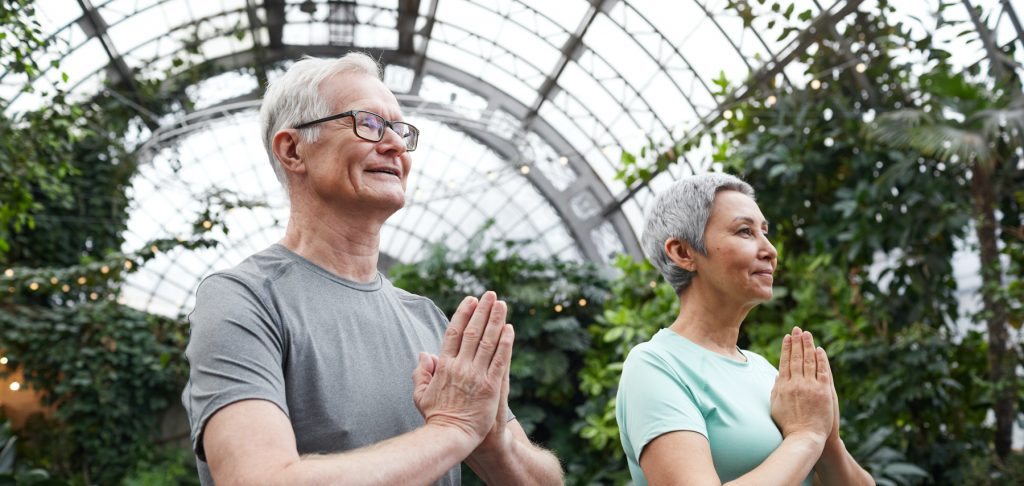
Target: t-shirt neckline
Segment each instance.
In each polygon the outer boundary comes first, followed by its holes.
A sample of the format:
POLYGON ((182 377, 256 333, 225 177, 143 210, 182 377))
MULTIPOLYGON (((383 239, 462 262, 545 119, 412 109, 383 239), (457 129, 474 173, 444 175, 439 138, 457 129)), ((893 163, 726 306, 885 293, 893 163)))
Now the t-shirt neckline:
POLYGON ((663 337, 663 339, 676 340, 683 345, 686 349, 691 350, 736 366, 745 367, 750 365, 751 359, 749 355, 737 346, 736 348, 744 357, 746 361, 740 361, 730 357, 722 355, 706 348, 696 343, 668 328, 662 328, 656 335, 656 337, 667 333, 668 337, 663 337))
POLYGON ((363 291, 375 291, 383 288, 383 276, 378 270, 373 280, 364 283, 351 280, 341 277, 317 264, 296 253, 280 243, 275 243, 270 247, 283 255, 315 273, 329 280, 353 289, 363 291))

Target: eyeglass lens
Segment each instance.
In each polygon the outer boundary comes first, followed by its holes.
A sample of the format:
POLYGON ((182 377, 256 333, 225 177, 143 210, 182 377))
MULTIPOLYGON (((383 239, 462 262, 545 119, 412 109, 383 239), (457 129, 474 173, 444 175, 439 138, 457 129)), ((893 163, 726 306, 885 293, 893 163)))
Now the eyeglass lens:
MULTIPOLYGON (((372 141, 380 141, 383 137, 387 124, 383 118, 373 113, 364 111, 357 111, 355 115, 356 126, 356 134, 364 139, 372 141)), ((412 126, 403 122, 391 122, 391 127, 402 139, 407 150, 415 150, 418 140, 418 134, 412 126)))

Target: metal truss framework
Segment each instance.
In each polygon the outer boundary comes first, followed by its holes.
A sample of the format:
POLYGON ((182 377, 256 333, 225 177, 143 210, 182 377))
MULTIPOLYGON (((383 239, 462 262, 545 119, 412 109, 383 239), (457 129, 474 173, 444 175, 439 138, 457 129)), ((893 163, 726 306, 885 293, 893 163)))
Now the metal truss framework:
MULTIPOLYGON (((605 263, 611 250, 641 255, 634 228, 622 207, 651 191, 646 185, 627 188, 609 180, 607 173, 615 168, 618 156, 607 147, 629 147, 632 141, 623 136, 623 126, 632 127, 657 140, 673 141, 697 132, 704 126, 716 123, 727 106, 718 105, 706 78, 679 47, 678 41, 657 27, 657 22, 630 0, 589 0, 575 28, 570 28, 526 0, 482 2, 473 6, 507 27, 534 32, 537 42, 558 53, 554 66, 542 65, 530 53, 489 37, 439 14, 440 7, 458 0, 398 0, 394 6, 380 6, 387 2, 254 0, 168 29, 135 46, 116 46, 109 33, 118 24, 146 10, 166 7, 172 0, 150 1, 112 23, 103 17, 103 9, 113 1, 77 0, 83 15, 51 34, 56 38, 76 24, 87 37, 69 48, 72 52, 93 38, 98 39, 110 61, 93 73, 80 73, 80 80, 101 76, 126 98, 138 101, 133 74, 166 61, 175 51, 148 59, 141 65, 130 65, 126 58, 133 51, 152 46, 173 32, 195 32, 197 44, 243 32, 252 40, 247 47, 215 58, 201 60, 210 74, 252 69, 260 86, 265 86, 270 67, 302 55, 336 56, 354 48, 375 53, 387 64, 407 68, 413 74, 408 92, 401 97, 405 109, 450 124, 491 149, 513 167, 537 165, 536 154, 526 139, 537 135, 576 176, 569 182, 555 181, 542 169, 521 173, 554 208, 586 259, 605 263), (666 77, 640 79, 591 44, 596 22, 611 25, 637 40, 635 50, 666 77), (418 96, 426 78, 436 78, 464 88, 488 101, 486 108, 472 116, 418 96), (671 89, 696 123, 681 134, 673 128, 678 121, 667 117, 658 100, 646 95, 657 80, 671 89), (566 80, 569 69, 590 77, 603 98, 613 102, 618 114, 610 117, 602 113, 566 80), (305 44, 286 41, 286 30, 291 26, 327 24, 329 34, 323 44, 305 44), (356 31, 363 28, 397 31, 397 40, 392 46, 360 45, 356 31), (457 66, 431 56, 434 47, 476 60, 487 68, 457 66), (486 72, 533 91, 533 100, 526 100, 484 79, 486 72), (235 27, 209 30, 203 39, 200 26, 218 22, 235 27), (519 125, 497 129, 492 121, 511 117, 519 125), (609 248, 606 237, 611 233, 617 241, 609 248)), ((834 24, 856 10, 863 0, 839 2, 826 6, 814 0, 817 11, 804 33, 784 45, 774 45, 756 28, 742 31, 753 39, 744 46, 728 28, 720 1, 690 0, 730 47, 755 80, 788 79, 785 67, 821 35, 837 37, 834 24), (764 55, 755 60, 751 45, 764 55)), ((993 70, 1013 68, 969 0, 962 0, 982 39, 993 70)), ((215 119, 245 99, 260 96, 249 92, 197 114, 182 114, 181 120, 193 124, 215 119)), ((1017 14, 1008 0, 1001 0, 1000 18, 1005 17, 1016 29, 1018 43, 1024 36, 1017 14)), ((153 126, 154 143, 169 143, 179 125, 153 126)), ((680 160, 694 173, 700 168, 683 153, 680 160)), ((733 100, 750 95, 743 86, 733 94, 733 100)), ((861 81, 868 93, 874 92, 866 78, 861 81)))

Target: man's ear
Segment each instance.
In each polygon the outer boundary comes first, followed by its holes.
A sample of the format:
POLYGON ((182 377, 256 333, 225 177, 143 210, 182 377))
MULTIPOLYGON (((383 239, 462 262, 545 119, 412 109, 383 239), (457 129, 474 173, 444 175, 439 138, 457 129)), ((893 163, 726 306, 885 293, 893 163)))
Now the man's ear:
POLYGON ((300 154, 298 148, 300 139, 300 135, 296 129, 283 129, 275 133, 271 145, 272 150, 278 160, 286 171, 296 173, 305 173, 306 169, 303 158, 300 154))
POLYGON ((664 249, 669 258, 679 267, 685 270, 692 272, 696 272, 696 251, 687 243, 675 238, 668 238, 664 244, 664 249))

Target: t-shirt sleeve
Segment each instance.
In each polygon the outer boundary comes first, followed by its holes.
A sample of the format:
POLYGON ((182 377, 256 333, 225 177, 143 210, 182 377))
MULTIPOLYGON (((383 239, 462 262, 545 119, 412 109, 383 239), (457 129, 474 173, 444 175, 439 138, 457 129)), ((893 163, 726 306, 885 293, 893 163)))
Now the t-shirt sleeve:
POLYGON ((619 389, 622 424, 619 424, 623 437, 628 440, 636 454, 638 464, 643 450, 654 439, 666 433, 677 431, 694 431, 708 437, 706 423, 698 405, 698 401, 691 391, 690 384, 686 383, 656 354, 648 351, 634 349, 625 363, 619 389))
POLYGON ((281 328, 262 299, 245 284, 231 276, 216 274, 204 280, 197 291, 195 310, 189 316, 191 331, 186 353, 190 368, 189 380, 183 395, 183 402, 189 418, 193 448, 200 459, 205 460, 202 439, 202 432, 209 418, 225 406, 241 400, 254 399, 266 400, 276 404, 287 416, 288 412, 282 364, 285 346, 281 328))

